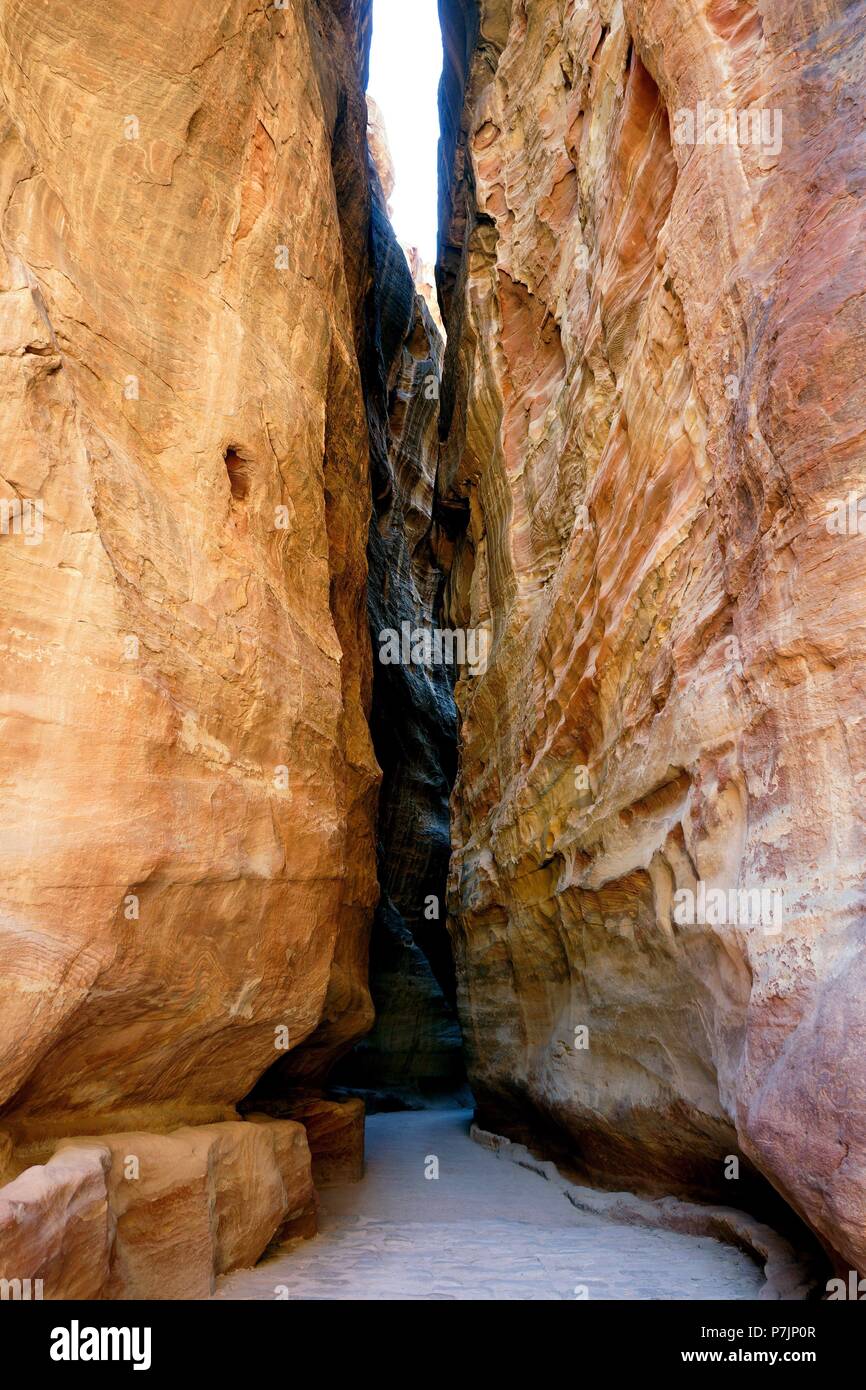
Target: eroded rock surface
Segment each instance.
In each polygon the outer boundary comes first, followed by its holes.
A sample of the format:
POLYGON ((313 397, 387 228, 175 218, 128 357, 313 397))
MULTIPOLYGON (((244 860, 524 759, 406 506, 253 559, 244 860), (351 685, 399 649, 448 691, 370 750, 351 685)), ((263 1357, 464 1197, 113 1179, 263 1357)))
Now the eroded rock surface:
POLYGON ((365 1111, 364 1102, 356 1097, 336 1098, 314 1090, 300 1090, 292 1095, 265 1101, 270 1113, 262 1115, 250 1113, 246 1116, 251 1121, 267 1124, 272 1117, 297 1121, 303 1127, 311 1155, 313 1180, 317 1191, 338 1183, 359 1182, 364 1174, 365 1111))
POLYGON ((315 1234, 317 1202, 306 1135, 300 1122, 264 1120, 258 1123, 238 1122, 180 1128, 167 1135, 133 1132, 63 1140, 46 1163, 29 1167, 0 1190, 0 1277, 12 1280, 41 1280, 44 1299, 201 1299, 211 1295, 217 1275, 253 1265, 270 1242, 315 1234))
POLYGON ((441 499, 468 508, 468 528, 453 557, 446 607, 452 624, 493 626, 489 670, 456 690, 462 728, 450 901, 464 1032, 483 1122, 502 1132, 556 1136, 573 1167, 593 1182, 763 1204, 762 1173, 812 1226, 845 1267, 866 1268, 866 1053, 863 1016, 863 539, 827 528, 837 501, 862 488, 863 342, 863 11, 773 0, 482 1, 446 0, 441 288, 448 308, 441 499), (684 893, 711 889, 780 892, 782 919, 677 921, 684 893), (709 108, 746 114, 746 142, 697 143, 709 108), (740 1182, 724 1181, 727 1155, 740 1157, 740 1182), (755 109, 769 120, 755 140, 755 109))
POLYGON ((361 943, 342 980, 341 1027, 351 1039, 372 1020, 365 980, 366 933, 376 893, 372 834, 376 772, 366 721, 370 660, 362 631, 368 498, 365 414, 354 338, 360 270, 342 230, 334 176, 352 120, 358 136, 354 218, 365 231, 366 187, 356 5, 261 10, 235 2, 220 17, 163 4, 144 27, 121 5, 56 6, 49 25, 24 6, 3 16, 2 64, 7 115, 0 161, 5 289, 15 330, 2 358, 5 493, 44 501, 42 544, 4 535, 4 913, 0 944, 0 1096, 4 1126, 68 1126, 70 1117, 122 1112, 214 1116, 243 1095, 274 1054, 274 1029, 285 1024, 293 1048, 318 1026, 344 941, 361 943), (297 131, 304 130, 304 178, 292 171, 297 131))
MULTIPOLYGON (((0 980, 0 1118, 7 1166, 52 1139, 93 1134, 110 1156, 133 1129, 152 1157, 153 1202, 174 1210, 182 1145, 189 1144, 200 1186, 225 1169, 217 1195, 201 1207, 202 1232, 219 1204, 214 1259, 188 1259, 192 1280, 255 1258, 298 1201, 281 1199, 278 1163, 266 1180, 255 1154, 270 1141, 253 1124, 229 1124, 241 1156, 218 1158, 208 1138, 283 1049, 305 1051, 299 1070, 324 1068, 372 1024, 366 950, 377 891, 374 829, 378 773, 367 723, 372 673, 366 626, 366 548, 370 506, 367 424, 359 356, 370 267, 364 73, 370 16, 367 0, 325 0, 276 8, 236 0, 215 10, 157 3, 144 22, 131 4, 61 2, 48 16, 15 4, 0 19, 4 120, 0 129, 0 395, 3 623, 0 980)), ((41 1202, 46 1209, 28 1228, 52 1245, 54 1289, 79 1287, 92 1220, 97 1165, 64 1152, 3 1189, 2 1273, 22 1276, 20 1234, 41 1202), (53 1212, 75 1229, 52 1233, 53 1212)), ((111 1264, 108 1285, 93 1262, 92 1283, 127 1296, 123 1236, 140 1217, 102 1194, 117 1221, 99 1258, 111 1264)), ((175 1238, 145 1222, 134 1289, 157 1289, 175 1238)))

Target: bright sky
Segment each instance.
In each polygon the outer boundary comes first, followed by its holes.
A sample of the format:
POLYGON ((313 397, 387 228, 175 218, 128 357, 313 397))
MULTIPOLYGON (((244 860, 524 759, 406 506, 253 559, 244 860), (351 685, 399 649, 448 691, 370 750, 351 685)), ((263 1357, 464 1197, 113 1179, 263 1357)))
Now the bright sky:
POLYGON ((396 184, 392 200, 396 233, 402 244, 417 246, 426 262, 435 262, 437 242, 438 85, 442 67, 442 43, 437 0, 373 0, 373 36, 368 90, 382 110, 395 168, 396 184))

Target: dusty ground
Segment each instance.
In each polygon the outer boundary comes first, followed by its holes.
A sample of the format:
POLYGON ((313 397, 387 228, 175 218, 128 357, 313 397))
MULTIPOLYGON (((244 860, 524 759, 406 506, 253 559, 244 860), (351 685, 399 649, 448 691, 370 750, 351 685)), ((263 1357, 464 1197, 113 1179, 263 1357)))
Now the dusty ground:
POLYGON ((469 1139, 470 1111, 374 1115, 367 1123, 367 1174, 363 1182, 323 1192, 319 1236, 260 1264, 255 1270, 239 1271, 220 1279, 216 1298, 249 1300, 285 1297, 296 1299, 604 1299, 750 1299, 758 1296, 763 1281, 760 1269, 743 1254, 714 1240, 630 1227, 576 1210, 543 1179, 484 1150, 469 1139), (424 1177, 433 1157, 438 1159, 438 1179, 424 1177))

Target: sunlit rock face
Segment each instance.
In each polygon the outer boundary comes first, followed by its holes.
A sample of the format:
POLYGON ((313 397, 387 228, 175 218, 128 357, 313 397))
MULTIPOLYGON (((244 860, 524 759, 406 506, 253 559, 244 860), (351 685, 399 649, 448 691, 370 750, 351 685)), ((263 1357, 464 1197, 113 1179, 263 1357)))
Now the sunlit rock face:
POLYGON ((465 505, 469 526, 453 557, 446 605, 452 623, 492 625, 489 670, 457 686, 461 733, 450 904, 470 1073, 487 1127, 557 1136, 573 1167, 595 1182, 763 1201, 759 1172, 807 1219, 844 1266, 866 1268, 866 1041, 864 1019, 862 621, 864 542, 838 500, 863 491, 862 446, 863 98, 862 27, 855 12, 774 0, 658 0, 571 4, 443 1, 448 59, 443 98, 444 236, 440 269, 449 338, 443 406, 442 504, 465 505), (728 1154, 741 1159, 740 1180, 725 1181, 728 1154))
POLYGON ((6 114, 0 151, 4 321, 0 367, 3 498, 35 499, 43 511, 40 543, 5 526, 0 546, 3 581, 3 913, 0 925, 0 1127, 16 1140, 223 1119, 283 1047, 314 1046, 317 1063, 346 1049, 373 1021, 366 979, 367 937, 376 894, 374 823, 378 776, 366 719, 371 679, 365 600, 369 490, 367 428, 358 352, 368 271, 369 204, 363 87, 368 4, 149 6, 146 23, 131 4, 62 2, 45 13, 17 4, 4 11, 0 49, 6 114))
POLYGON ((386 212, 391 215, 391 199, 395 188, 396 174, 382 111, 375 99, 368 94, 366 98, 368 119, 367 136, 370 159, 377 176, 386 212))
POLYGON ((306 1132, 303 1124, 252 1116, 253 1123, 232 1122, 176 1128, 171 1134, 126 1133, 62 1140, 43 1164, 32 1164, 0 1189, 0 1278, 29 1282, 30 1297, 49 1299, 203 1299, 213 1292, 217 1275, 238 1267, 249 1267, 272 1240, 280 1242, 316 1234, 317 1204, 306 1132))

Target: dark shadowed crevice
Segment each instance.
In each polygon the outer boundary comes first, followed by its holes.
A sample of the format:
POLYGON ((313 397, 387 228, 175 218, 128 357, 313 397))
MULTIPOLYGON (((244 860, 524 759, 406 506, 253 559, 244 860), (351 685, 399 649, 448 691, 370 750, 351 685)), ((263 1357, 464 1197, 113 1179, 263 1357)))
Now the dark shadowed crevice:
POLYGON ((225 463, 229 479, 232 497, 237 501, 243 501, 248 495, 250 483, 249 464, 236 447, 231 447, 226 450, 225 457, 225 463))
POLYGON ((370 981, 378 1019, 368 1037, 334 1070, 332 1084, 364 1092, 370 1109, 420 1105, 457 1092, 466 1080, 455 1003, 454 965, 446 924, 445 900, 450 853, 449 798, 456 771, 457 730, 452 667, 383 661, 383 634, 428 631, 436 626, 443 581, 430 540, 438 459, 440 375, 443 343, 391 227, 375 169, 370 171, 374 189, 370 251, 374 272, 367 302, 366 345, 362 363, 370 438, 372 509, 368 551, 368 611, 373 660, 372 739, 383 776, 378 819, 378 863, 382 897, 371 930, 370 981))

